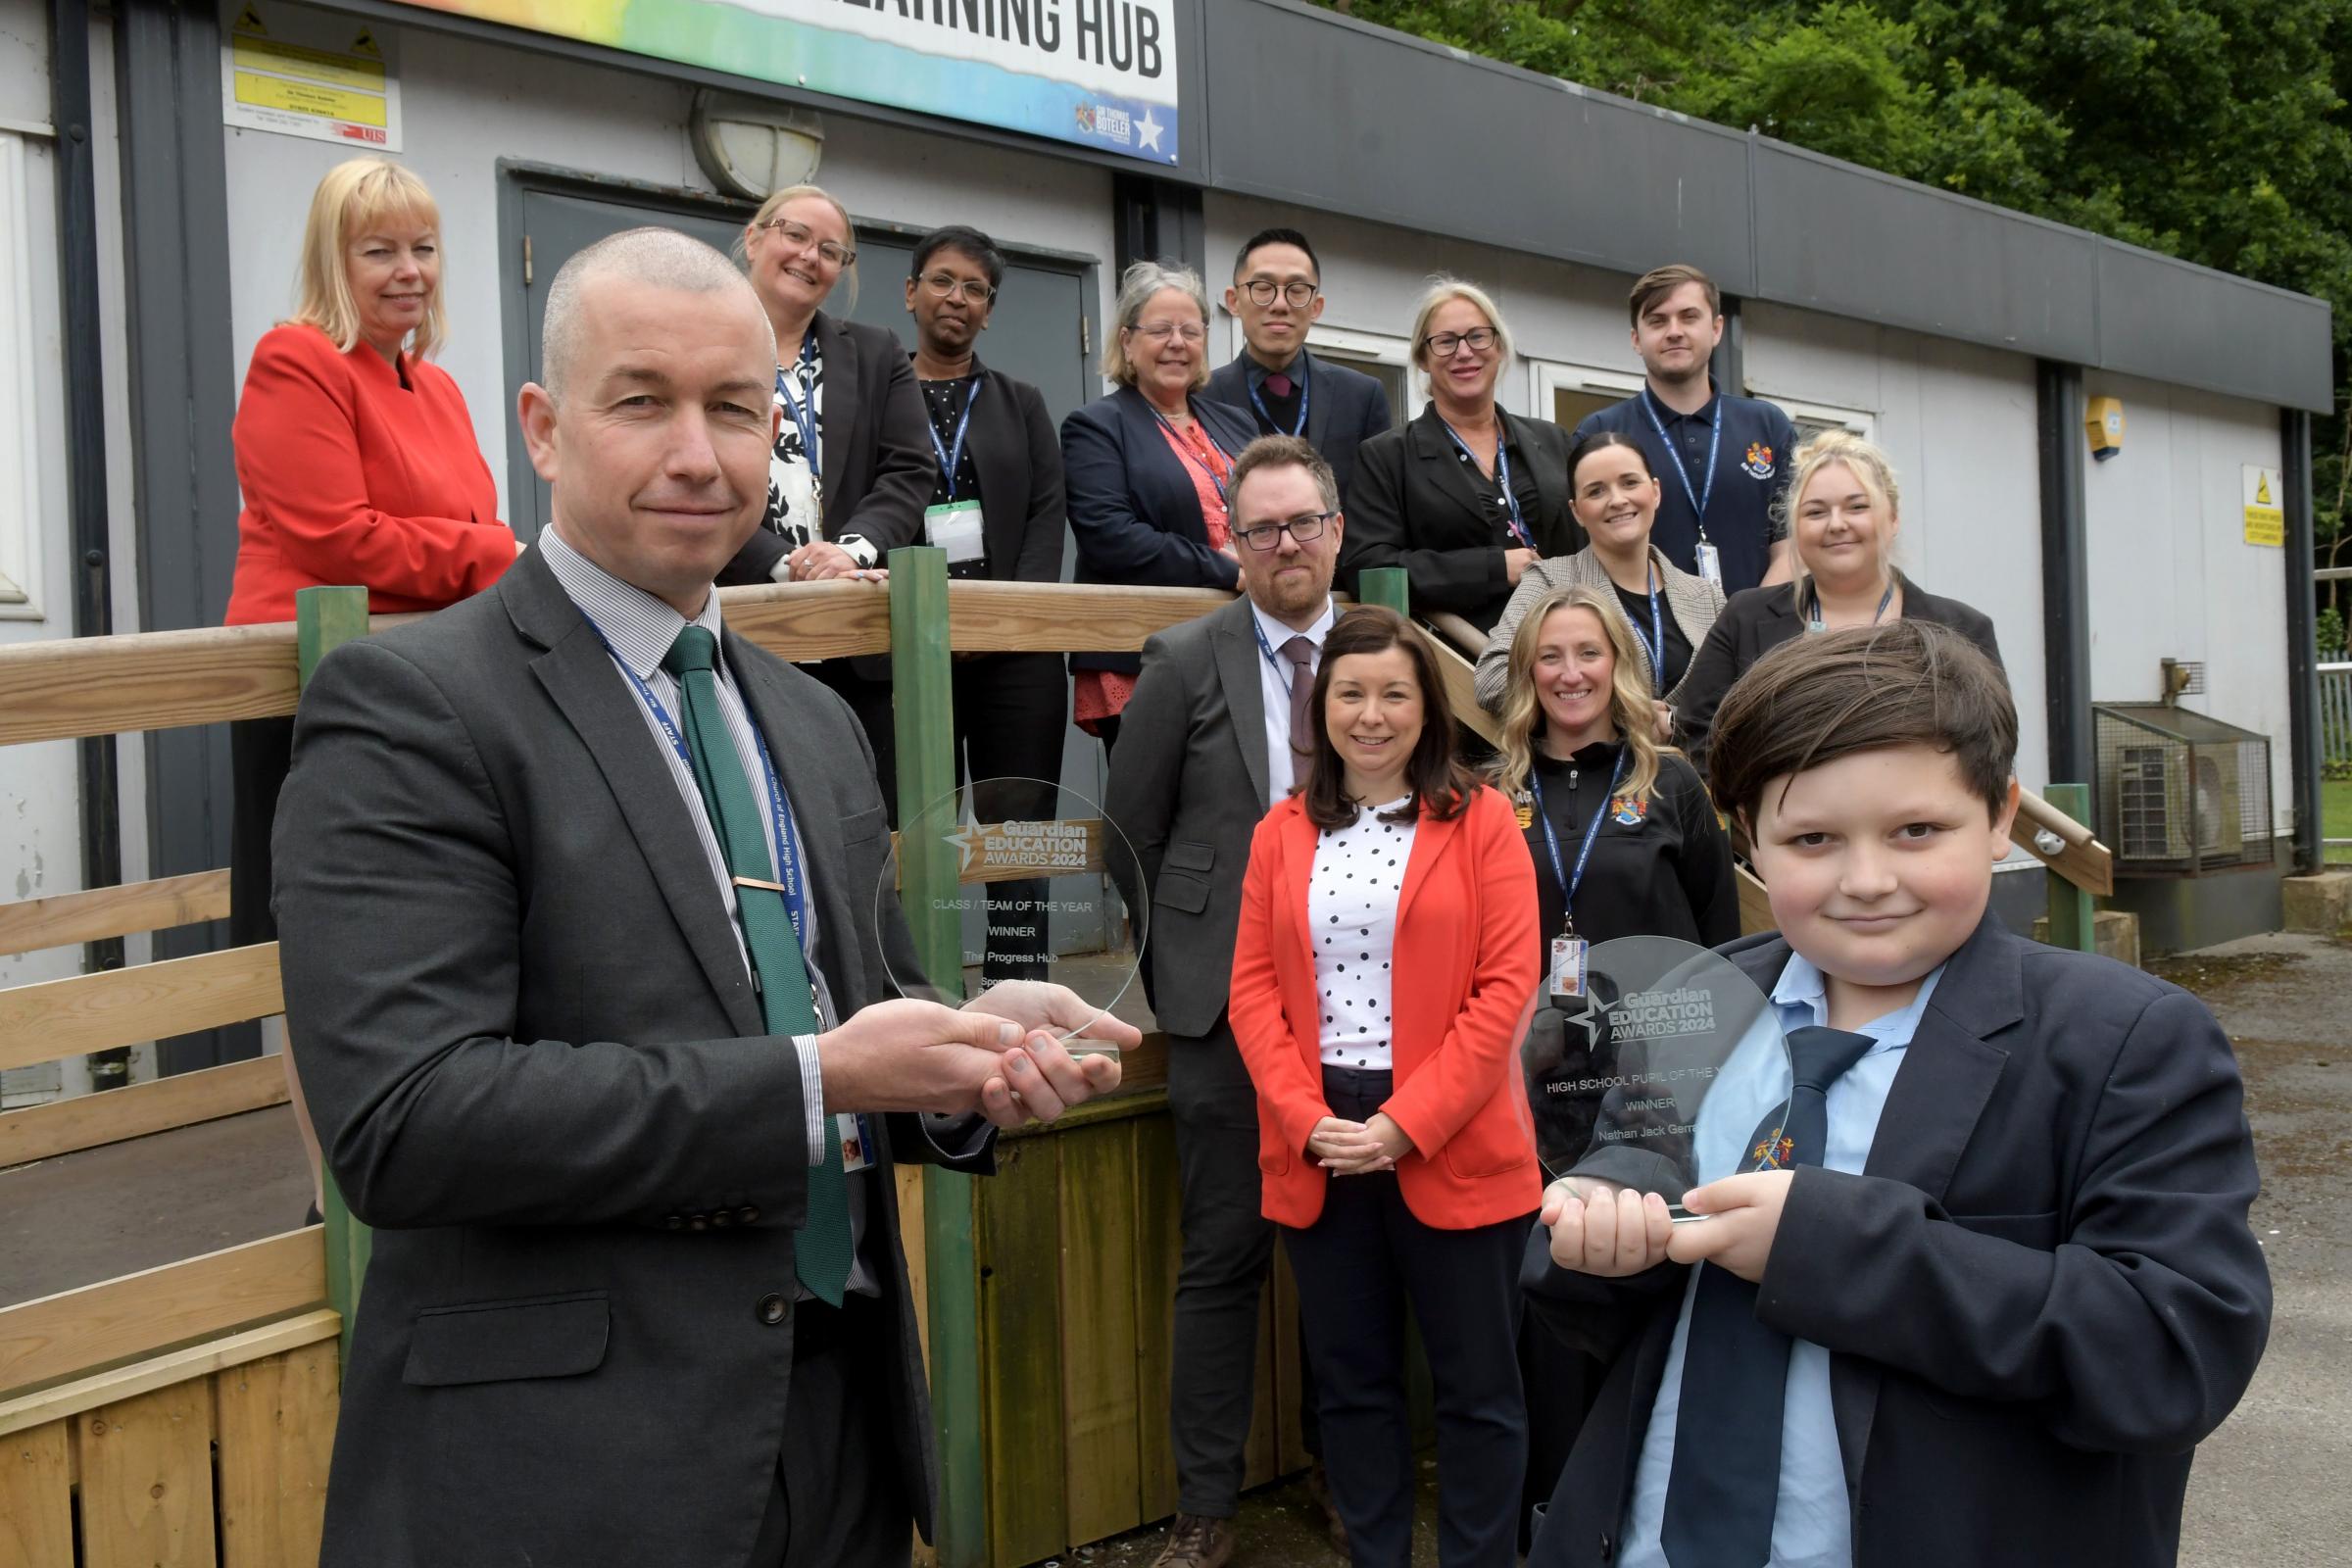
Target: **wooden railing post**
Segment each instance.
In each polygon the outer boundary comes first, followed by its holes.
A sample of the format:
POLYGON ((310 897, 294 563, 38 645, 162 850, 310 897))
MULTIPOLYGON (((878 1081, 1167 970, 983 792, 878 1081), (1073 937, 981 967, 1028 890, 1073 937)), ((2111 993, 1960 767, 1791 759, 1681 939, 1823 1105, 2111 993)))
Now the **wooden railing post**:
MULTIPOLYGON (((320 1176, 329 1301, 341 1317, 342 1365, 348 1365, 361 1291, 371 1249, 371 1231, 350 1214, 331 1174, 322 1168, 320 1176)), ((301 589, 296 596, 298 679, 306 688, 318 662, 335 647, 368 634, 368 602, 366 588, 345 586, 301 589)), ((291 1054, 297 1050, 289 1028, 285 1050, 291 1054)))
POLYGON ((1401 614, 1409 614, 1409 579, 1404 567, 1376 567, 1363 570, 1359 575, 1357 597, 1359 603, 1384 606, 1401 614))
MULTIPOLYGON (((939 1568, 979 1568, 988 1555, 972 1177, 927 1165, 923 1177, 922 1277, 926 1291, 931 1395, 940 1474, 932 1539, 939 1568)), ((953 688, 948 583, 945 550, 919 545, 895 549, 888 557, 891 651, 900 826, 904 828, 955 787, 953 688)), ((900 839, 900 896, 919 956, 934 988, 960 998, 962 974, 959 863, 947 845, 926 835, 903 833, 900 839)))
MULTIPOLYGON (((2050 945, 2084 952, 2096 951, 2095 908, 2092 893, 2053 869, 2048 875, 2048 907, 2050 945)), ((2051 783, 2041 793, 2051 807, 2080 822, 2088 822, 2090 813, 2090 791, 2086 784, 2051 783)), ((2036 831, 2031 824, 2019 823, 2021 831, 2029 835, 2036 831)))

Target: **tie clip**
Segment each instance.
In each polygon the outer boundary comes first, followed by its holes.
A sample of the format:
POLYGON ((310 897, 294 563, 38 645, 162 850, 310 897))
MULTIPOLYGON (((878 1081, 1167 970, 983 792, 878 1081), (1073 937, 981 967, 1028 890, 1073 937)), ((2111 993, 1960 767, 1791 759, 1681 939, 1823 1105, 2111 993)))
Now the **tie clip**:
POLYGON ((773 892, 783 896, 789 891, 780 883, 753 878, 735 874, 730 880, 734 886, 754 888, 773 892))

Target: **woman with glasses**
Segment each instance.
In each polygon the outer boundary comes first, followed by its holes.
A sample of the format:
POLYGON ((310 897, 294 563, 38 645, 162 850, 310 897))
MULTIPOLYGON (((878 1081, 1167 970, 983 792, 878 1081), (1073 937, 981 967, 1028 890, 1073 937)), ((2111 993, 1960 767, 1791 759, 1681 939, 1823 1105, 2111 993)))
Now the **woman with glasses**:
MULTIPOLYGON (((783 413, 771 459, 767 504, 762 523, 720 575, 721 584, 826 580, 877 569, 891 549, 920 541, 936 472, 920 397, 905 348, 889 328, 838 320, 821 309, 846 274, 854 302, 856 250, 848 211, 832 196, 813 184, 778 190, 761 205, 744 231, 743 261, 774 329, 777 347, 776 405, 783 413)), ((824 661, 808 667, 850 702, 871 743, 886 801, 895 802, 895 760, 888 662, 878 657, 824 661)))
MULTIPOLYGON (((975 351, 1005 274, 1005 257, 988 235, 970 226, 937 228, 916 243, 904 299, 914 325, 913 370, 925 410, 938 475, 925 512, 925 540, 946 552, 950 577, 1057 583, 1061 576, 1065 511, 1063 469, 1056 432, 1038 388, 982 364, 975 351)), ((1060 657, 1051 654, 1004 652, 955 655, 953 709, 957 780, 1003 780, 975 790, 974 809, 984 821, 1049 818, 1054 811, 1069 699, 1060 657)), ((988 885, 984 981, 1043 977, 1050 942, 1046 881, 1023 879, 988 885)))
POLYGON ((1348 590, 1355 592, 1362 569, 1401 565, 1408 572, 1413 609, 1451 611, 1485 630, 1493 627, 1527 569, 1539 559, 1574 554, 1587 542, 1570 507, 1566 433, 1548 421, 1520 417, 1496 406, 1495 386, 1511 359, 1510 333, 1493 300, 1473 283, 1440 276, 1424 295, 1411 332, 1413 361, 1428 382, 1430 400, 1423 413, 1403 428, 1367 439, 1358 454, 1356 477, 1348 495, 1348 548, 1341 568, 1348 590))
MULTIPOLYGON (((1207 301, 1202 281, 1192 270, 1150 260, 1131 265, 1121 278, 1115 327, 1108 336, 1102 368, 1114 390, 1067 416, 1061 429, 1069 519, 1078 550, 1077 582, 1234 589, 1239 581, 1239 558, 1230 527, 1227 498, 1233 463, 1256 434, 1250 415, 1200 396, 1208 376, 1206 356, 1207 301)), ((1110 746, 1142 662, 1133 654, 1073 654, 1075 720, 1110 746)))

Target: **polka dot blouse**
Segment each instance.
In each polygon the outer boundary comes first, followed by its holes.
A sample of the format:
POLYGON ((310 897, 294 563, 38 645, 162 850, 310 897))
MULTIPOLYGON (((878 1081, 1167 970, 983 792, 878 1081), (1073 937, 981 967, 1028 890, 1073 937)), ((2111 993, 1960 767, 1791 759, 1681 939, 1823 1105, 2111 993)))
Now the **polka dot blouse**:
POLYGON ((1311 872, 1308 906, 1320 1005, 1320 1061, 1324 1066, 1373 1070, 1392 1069, 1392 953, 1399 896, 1418 821, 1383 822, 1374 811, 1361 811, 1353 825, 1321 833, 1311 872))

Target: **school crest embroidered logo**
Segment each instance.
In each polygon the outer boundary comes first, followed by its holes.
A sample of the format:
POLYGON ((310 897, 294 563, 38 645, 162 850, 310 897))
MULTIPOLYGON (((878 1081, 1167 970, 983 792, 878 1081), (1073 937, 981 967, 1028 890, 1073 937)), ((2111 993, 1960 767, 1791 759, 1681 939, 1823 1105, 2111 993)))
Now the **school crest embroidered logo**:
POLYGON ((1781 1129, 1776 1128, 1770 1136, 1756 1145, 1751 1152, 1755 1172, 1786 1168, 1793 1154, 1793 1140, 1784 1135, 1781 1129))
POLYGON ((1772 478, 1776 471, 1774 451, 1771 447, 1760 442, 1751 442, 1747 448, 1742 467, 1751 477, 1761 480, 1772 478))
POLYGON ((1645 819, 1648 801, 1619 795, 1613 798, 1611 806, 1613 820, 1622 825, 1633 827, 1640 826, 1645 819))

